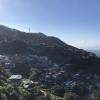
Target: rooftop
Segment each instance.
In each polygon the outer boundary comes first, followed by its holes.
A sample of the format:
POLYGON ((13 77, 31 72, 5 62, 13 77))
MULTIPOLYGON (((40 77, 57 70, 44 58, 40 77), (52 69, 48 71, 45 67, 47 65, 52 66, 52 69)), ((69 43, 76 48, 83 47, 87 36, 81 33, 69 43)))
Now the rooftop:
POLYGON ((13 75, 8 79, 12 80, 17 79, 18 80, 22 79, 22 75, 13 75))

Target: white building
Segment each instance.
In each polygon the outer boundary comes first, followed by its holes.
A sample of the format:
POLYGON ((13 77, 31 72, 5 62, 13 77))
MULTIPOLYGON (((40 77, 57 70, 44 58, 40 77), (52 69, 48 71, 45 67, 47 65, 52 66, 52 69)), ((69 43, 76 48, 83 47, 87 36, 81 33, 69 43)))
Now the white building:
POLYGON ((8 79, 16 83, 17 84, 19 84, 20 83, 22 79, 22 75, 13 75, 8 79))

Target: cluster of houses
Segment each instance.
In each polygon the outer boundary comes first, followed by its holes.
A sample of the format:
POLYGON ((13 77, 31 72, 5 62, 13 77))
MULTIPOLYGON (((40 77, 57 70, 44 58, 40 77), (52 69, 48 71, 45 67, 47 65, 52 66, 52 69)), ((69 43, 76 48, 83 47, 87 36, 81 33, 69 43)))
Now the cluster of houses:
POLYGON ((3 68, 7 73, 10 72, 10 69, 15 67, 15 64, 11 61, 13 60, 10 60, 8 56, 2 55, 0 55, 0 66, 3 67, 3 68))
POLYGON ((96 75, 88 74, 83 74, 79 72, 75 74, 74 74, 72 79, 70 80, 66 80, 64 83, 66 88, 72 89, 72 88, 76 86, 81 87, 86 87, 89 91, 93 91, 91 90, 98 88, 96 89, 100 89, 100 76, 96 75))
POLYGON ((41 82, 42 83, 49 84, 50 85, 55 84, 61 80, 63 79, 63 74, 64 76, 65 71, 56 69, 50 70, 52 69, 49 70, 45 73, 41 74, 40 78, 39 78, 41 82))
POLYGON ((39 82, 35 82, 29 79, 26 79, 22 77, 23 76, 19 74, 17 75, 12 75, 9 77, 9 81, 10 80, 14 83, 19 86, 21 86, 26 89, 27 89, 39 84, 39 82))
POLYGON ((65 77, 65 74, 69 73, 68 74, 71 72, 68 73, 67 71, 62 68, 58 68, 56 65, 56 68, 50 68, 47 72, 40 75, 40 78, 39 78, 42 83, 48 84, 52 86, 53 84, 55 85, 60 83, 64 85, 66 88, 67 89, 71 89, 69 90, 74 89, 72 88, 76 86, 81 87, 85 87, 90 91, 91 91, 96 88, 100 88, 100 76, 89 73, 88 74, 82 71, 80 71, 76 73, 71 73, 71 77, 72 78, 65 77))

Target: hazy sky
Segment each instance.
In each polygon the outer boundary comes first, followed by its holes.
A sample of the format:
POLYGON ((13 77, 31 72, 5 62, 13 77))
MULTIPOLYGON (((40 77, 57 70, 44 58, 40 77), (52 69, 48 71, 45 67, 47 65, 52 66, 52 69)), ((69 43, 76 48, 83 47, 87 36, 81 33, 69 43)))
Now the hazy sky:
POLYGON ((57 36, 68 44, 81 48, 90 49, 100 49, 100 0, 0 0, 0 24, 1 24, 14 28, 22 30, 27 32, 29 27, 31 28, 31 32, 42 32, 48 35, 53 36, 57 36))

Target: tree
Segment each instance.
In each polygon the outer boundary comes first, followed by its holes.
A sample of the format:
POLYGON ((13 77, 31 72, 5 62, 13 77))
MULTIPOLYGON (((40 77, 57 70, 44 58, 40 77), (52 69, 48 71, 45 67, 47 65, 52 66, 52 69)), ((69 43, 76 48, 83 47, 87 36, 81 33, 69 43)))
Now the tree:
POLYGON ((96 90, 92 93, 91 98, 91 100, 100 100, 100 89, 99 89, 97 90, 96 90))
POLYGON ((75 93, 69 92, 70 93, 65 93, 64 96, 64 100, 77 100, 77 95, 75 93))

